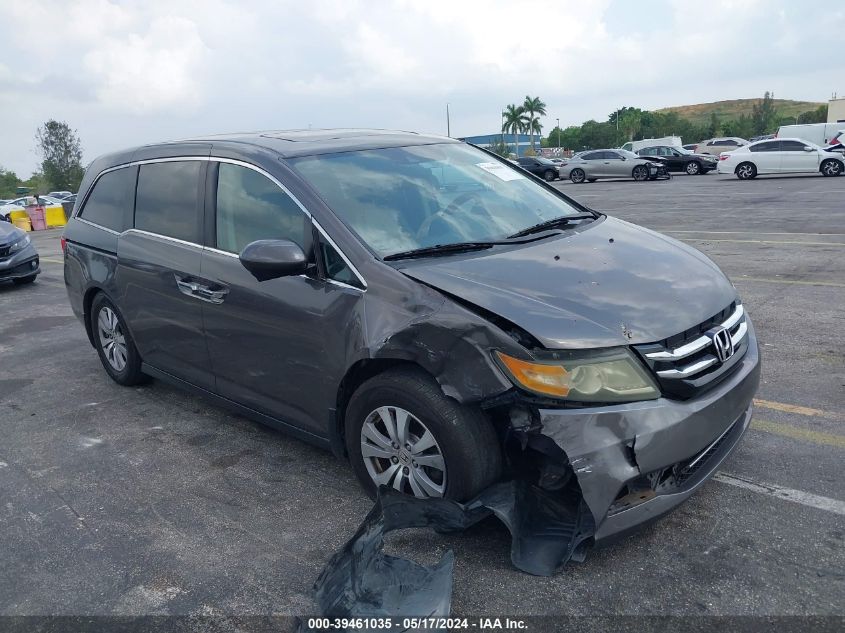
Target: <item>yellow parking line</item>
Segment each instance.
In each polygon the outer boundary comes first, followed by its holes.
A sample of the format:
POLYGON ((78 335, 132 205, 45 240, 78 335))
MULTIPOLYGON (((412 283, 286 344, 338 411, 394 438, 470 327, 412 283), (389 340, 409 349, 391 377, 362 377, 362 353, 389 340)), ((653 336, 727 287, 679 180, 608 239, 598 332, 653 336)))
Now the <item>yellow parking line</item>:
POLYGON ((813 408, 759 399, 753 399, 754 406, 789 413, 793 413, 807 416, 822 417, 836 420, 845 419, 845 415, 813 408))
POLYGON ((734 282, 741 282, 748 281, 753 282, 804 285, 838 287, 845 288, 845 284, 836 282, 818 281, 793 280, 773 279, 749 277, 736 277, 731 279, 734 282))
POLYGON ((740 243, 763 244, 789 245, 810 246, 834 246, 845 247, 845 243, 835 242, 813 242, 764 240, 719 239, 701 238, 683 238, 682 241, 693 241, 719 243, 740 243))
POLYGON ((845 449, 845 436, 799 428, 791 425, 773 422, 767 420, 753 419, 751 423, 752 429, 782 436, 806 442, 845 449))

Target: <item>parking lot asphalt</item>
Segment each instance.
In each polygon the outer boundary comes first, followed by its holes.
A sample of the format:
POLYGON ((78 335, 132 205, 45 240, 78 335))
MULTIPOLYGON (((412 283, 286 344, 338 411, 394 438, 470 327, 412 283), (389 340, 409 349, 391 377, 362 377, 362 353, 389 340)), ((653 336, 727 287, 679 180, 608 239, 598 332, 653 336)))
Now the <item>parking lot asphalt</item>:
MULTIPOLYGON (((34 234, 44 273, 29 287, 0 287, 0 614, 121 614, 315 614, 310 587, 327 560, 352 534, 371 506, 346 465, 325 452, 220 409, 203 400, 156 381, 138 388, 121 388, 108 378, 65 297, 58 230, 34 234)), ((765 365, 752 428, 716 478, 668 517, 615 544, 590 553, 583 564, 569 563, 557 577, 533 577, 513 569, 509 559, 509 533, 493 518, 458 536, 411 530, 390 536, 388 551, 431 564, 450 548, 456 551, 453 614, 677 615, 845 614, 845 344, 845 178, 779 177, 743 181, 711 174, 653 182, 616 181, 555 185, 584 204, 681 239, 711 256, 734 281, 756 326, 765 365)))

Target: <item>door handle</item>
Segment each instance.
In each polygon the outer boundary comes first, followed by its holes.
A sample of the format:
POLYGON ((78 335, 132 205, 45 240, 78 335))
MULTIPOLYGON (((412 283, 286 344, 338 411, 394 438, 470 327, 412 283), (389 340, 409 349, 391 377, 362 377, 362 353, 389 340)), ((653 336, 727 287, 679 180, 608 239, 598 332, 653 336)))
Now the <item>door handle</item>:
POLYGON ((174 274, 177 287, 183 294, 198 299, 211 303, 218 304, 222 303, 229 291, 227 287, 223 286, 216 288, 211 287, 200 283, 190 277, 183 277, 178 274, 174 274))

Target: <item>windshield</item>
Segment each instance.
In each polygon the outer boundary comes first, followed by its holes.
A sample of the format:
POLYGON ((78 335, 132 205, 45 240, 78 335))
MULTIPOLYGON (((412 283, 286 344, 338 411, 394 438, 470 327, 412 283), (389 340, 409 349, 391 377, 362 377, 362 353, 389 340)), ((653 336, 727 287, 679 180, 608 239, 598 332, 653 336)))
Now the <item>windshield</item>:
POLYGON ((579 215, 584 212, 569 204, 517 169, 473 147, 456 143, 369 150, 303 157, 289 161, 318 192, 338 216, 368 245, 381 257, 410 250, 448 244, 501 240, 522 230, 554 218, 579 215))

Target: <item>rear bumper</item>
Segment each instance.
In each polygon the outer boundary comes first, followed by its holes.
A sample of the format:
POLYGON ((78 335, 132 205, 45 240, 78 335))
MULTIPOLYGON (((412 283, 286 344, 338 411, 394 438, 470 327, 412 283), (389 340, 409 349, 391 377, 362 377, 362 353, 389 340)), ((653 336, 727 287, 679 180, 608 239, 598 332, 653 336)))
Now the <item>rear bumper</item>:
POLYGON ((541 433, 548 436, 566 452, 596 524, 595 541, 619 535, 666 513, 684 501, 709 478, 736 446, 748 427, 752 412, 751 403, 760 381, 760 357, 754 332, 749 319, 749 348, 731 376, 699 398, 683 401, 661 398, 653 401, 585 409, 540 409, 541 433))

